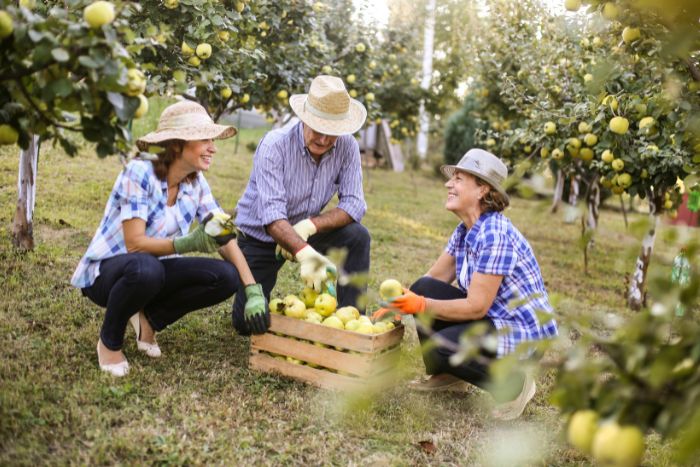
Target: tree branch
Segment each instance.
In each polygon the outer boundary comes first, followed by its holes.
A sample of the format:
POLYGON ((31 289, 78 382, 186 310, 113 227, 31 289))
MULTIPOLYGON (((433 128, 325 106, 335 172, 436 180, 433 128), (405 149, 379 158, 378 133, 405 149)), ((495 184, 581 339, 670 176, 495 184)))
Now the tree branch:
POLYGON ((696 64, 689 58, 687 59, 686 60, 686 64, 689 71, 695 82, 696 81, 700 81, 700 70, 696 64))
POLYGON ((12 73, 4 73, 0 78, 0 82, 14 80, 18 80, 24 77, 29 76, 37 72, 47 68, 55 62, 51 62, 46 64, 32 68, 25 69, 12 73))

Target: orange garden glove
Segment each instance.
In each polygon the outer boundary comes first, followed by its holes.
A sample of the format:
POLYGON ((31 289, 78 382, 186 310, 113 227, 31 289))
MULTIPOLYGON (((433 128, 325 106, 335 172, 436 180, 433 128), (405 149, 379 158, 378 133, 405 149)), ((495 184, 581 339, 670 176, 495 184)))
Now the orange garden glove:
POLYGON ((389 311, 397 311, 403 314, 413 314, 425 312, 426 306, 426 301, 425 297, 416 294, 408 289, 404 288, 404 295, 399 296, 388 302, 386 308, 381 308, 374 313, 373 319, 378 319, 389 311))

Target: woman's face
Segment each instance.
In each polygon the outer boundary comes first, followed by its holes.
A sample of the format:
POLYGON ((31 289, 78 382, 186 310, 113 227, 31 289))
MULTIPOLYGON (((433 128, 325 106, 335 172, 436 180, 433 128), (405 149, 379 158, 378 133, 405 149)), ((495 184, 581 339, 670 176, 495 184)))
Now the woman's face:
POLYGON ((181 158, 182 161, 190 171, 205 171, 209 169, 216 150, 213 140, 210 139, 206 140, 186 141, 183 146, 181 158))
POLYGON ((488 192, 488 187, 478 185, 474 176, 457 170, 455 170, 453 176, 444 184, 448 190, 445 208, 451 212, 460 213, 466 213, 476 208, 480 208, 480 199, 488 192))

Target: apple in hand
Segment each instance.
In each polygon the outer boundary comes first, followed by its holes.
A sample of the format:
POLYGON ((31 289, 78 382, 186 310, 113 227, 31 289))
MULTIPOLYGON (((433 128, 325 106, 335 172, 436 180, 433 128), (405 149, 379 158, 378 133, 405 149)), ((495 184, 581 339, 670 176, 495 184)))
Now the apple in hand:
POLYGON ((398 280, 394 279, 387 279, 381 283, 379 291, 381 297, 385 300, 390 301, 399 296, 403 295, 404 292, 401 284, 398 280))

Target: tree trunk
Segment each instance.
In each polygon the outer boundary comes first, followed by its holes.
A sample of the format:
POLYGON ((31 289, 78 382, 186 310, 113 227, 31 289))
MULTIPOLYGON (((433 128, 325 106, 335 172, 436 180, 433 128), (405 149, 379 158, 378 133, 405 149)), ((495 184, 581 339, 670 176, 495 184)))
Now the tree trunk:
POLYGON ((642 241, 641 251, 636 261, 635 269, 630 282, 628 293, 628 306, 633 310, 639 310, 646 305, 646 292, 647 272, 653 250, 657 230, 660 220, 660 211, 657 207, 660 205, 656 199, 650 197, 649 228, 642 241))
MULTIPOLYGON (((436 0, 427 0, 424 35, 424 39, 422 71, 421 88, 425 90, 429 89, 431 83, 433 67, 434 34, 435 30, 435 12, 436 0)), ((418 155, 421 160, 425 160, 427 156, 429 123, 429 116, 425 109, 424 100, 420 100, 419 119, 420 128, 417 137, 417 149, 418 155)))
POLYGON ((578 201, 580 184, 579 181, 579 176, 575 175, 571 177, 570 185, 569 198, 569 204, 572 206, 576 206, 578 201))
POLYGON ((589 185, 589 188, 587 196, 587 208, 586 225, 588 230, 592 231, 596 231, 599 218, 600 194, 600 188, 598 180, 594 179, 589 185))
POLYGON ((29 147, 26 150, 22 150, 20 154, 18 181, 18 194, 17 207, 13 224, 12 239, 14 245, 21 250, 33 250, 34 246, 33 231, 33 212, 35 204, 36 178, 39 149, 39 137, 35 135, 31 135, 29 147))
POLYGON ((564 183, 564 177, 563 173, 560 168, 557 172, 557 176, 556 183, 554 189, 552 206, 550 211, 553 215, 557 212, 560 205, 563 193, 564 183))

